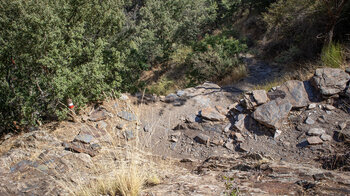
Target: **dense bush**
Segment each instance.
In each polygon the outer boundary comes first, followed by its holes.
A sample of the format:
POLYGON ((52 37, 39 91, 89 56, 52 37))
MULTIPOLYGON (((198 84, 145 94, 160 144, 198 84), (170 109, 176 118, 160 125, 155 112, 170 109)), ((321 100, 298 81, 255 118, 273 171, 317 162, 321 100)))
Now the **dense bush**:
POLYGON ((146 63, 158 62, 168 59, 170 54, 174 51, 174 44, 188 43, 197 39, 198 36, 202 34, 202 30, 207 24, 215 19, 216 15, 216 4, 210 0, 146 0, 143 6, 138 10, 139 16, 136 22, 136 32, 134 37, 137 44, 139 53, 146 63))
POLYGON ((123 53, 117 50, 119 44, 115 40, 121 30, 124 18, 121 1, 117 0, 104 1, 94 0, 59 0, 55 1, 19 0, 1 0, 0 5, 0 104, 0 127, 9 128, 13 120, 23 125, 33 124, 48 117, 54 117, 65 118, 67 111, 65 104, 67 98, 71 98, 78 107, 85 103, 102 99, 105 93, 109 93, 117 89, 120 85, 122 72, 125 67, 122 63, 123 53))
POLYGON ((143 1, 131 0, 127 1, 119 0, 102 1, 98 0, 59 0, 55 1, 43 0, 14 0, 10 1, 0 0, 0 127, 8 129, 14 124, 25 125, 35 124, 46 119, 62 119, 66 117, 68 110, 66 104, 66 99, 71 98, 78 109, 86 103, 101 100, 107 95, 124 90, 134 90, 138 88, 138 78, 142 71, 149 68, 154 64, 165 62, 169 60, 176 44, 188 44, 198 38, 209 22, 214 20, 216 16, 216 5, 214 1, 208 0, 178 0, 174 1, 152 0, 143 1))
POLYGON ((227 37, 223 35, 214 35, 208 36, 208 35, 202 40, 194 44, 194 50, 193 54, 189 58, 188 63, 191 68, 190 74, 194 83, 205 81, 219 81, 225 77, 226 75, 231 73, 233 69, 237 68, 241 62, 239 58, 239 54, 243 52, 247 49, 246 45, 238 40, 231 37, 227 37))

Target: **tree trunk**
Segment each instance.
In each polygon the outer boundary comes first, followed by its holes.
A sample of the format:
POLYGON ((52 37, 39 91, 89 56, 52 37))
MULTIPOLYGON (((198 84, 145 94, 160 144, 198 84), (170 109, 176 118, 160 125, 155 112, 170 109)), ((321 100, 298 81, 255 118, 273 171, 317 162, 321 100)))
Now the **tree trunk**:
POLYGON ((348 4, 349 0, 339 0, 341 1, 333 0, 328 0, 328 3, 326 3, 326 6, 328 6, 328 14, 330 15, 330 19, 331 17, 326 33, 327 31, 327 35, 325 38, 325 44, 329 45, 330 44, 332 43, 334 34, 334 30, 337 23, 339 19, 346 4, 347 2, 348 4), (334 4, 334 5, 331 4, 335 3, 334 4))

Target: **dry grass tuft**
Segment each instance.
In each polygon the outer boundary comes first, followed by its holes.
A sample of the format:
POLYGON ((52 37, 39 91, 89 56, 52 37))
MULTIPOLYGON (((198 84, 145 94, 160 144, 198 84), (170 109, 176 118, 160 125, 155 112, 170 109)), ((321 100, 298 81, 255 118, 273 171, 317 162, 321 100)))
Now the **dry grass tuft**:
POLYGON ((107 195, 112 195, 135 196, 139 195, 144 187, 148 181, 148 173, 139 165, 133 163, 129 165, 124 165, 119 168, 114 170, 111 177, 101 178, 93 182, 88 185, 84 185, 76 192, 72 195, 81 196, 107 195))
POLYGON ((232 70, 232 72, 223 79, 217 83, 221 86, 232 84, 245 77, 248 75, 248 71, 246 67, 246 65, 242 64, 232 70))

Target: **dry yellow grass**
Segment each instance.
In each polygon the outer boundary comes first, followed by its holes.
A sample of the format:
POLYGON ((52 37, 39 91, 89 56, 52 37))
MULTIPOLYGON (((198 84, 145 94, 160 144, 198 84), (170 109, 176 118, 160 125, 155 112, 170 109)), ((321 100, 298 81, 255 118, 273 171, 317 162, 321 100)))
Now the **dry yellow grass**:
POLYGON ((248 75, 248 71, 245 65, 243 63, 236 68, 233 69, 232 72, 223 79, 220 81, 218 81, 218 83, 221 87, 222 86, 230 84, 234 84, 232 83, 236 82, 244 77, 246 77, 248 75))
MULTIPOLYGON (((109 163, 105 164, 100 162, 95 162, 93 168, 98 173, 106 173, 103 178, 99 178, 94 181, 88 183, 81 180, 79 188, 71 193, 76 196, 112 195, 135 196, 139 195, 146 186, 152 186, 160 183, 160 179, 157 174, 158 169, 152 161, 147 159, 144 155, 146 154, 143 150, 140 144, 139 135, 137 127, 140 122, 137 122, 134 129, 136 138, 132 141, 127 142, 117 139, 119 130, 116 130, 114 126, 109 127, 107 131, 112 142, 108 147, 109 150, 103 155, 107 156, 111 156, 111 160, 116 159, 118 160, 116 164, 109 163), (121 144, 126 144, 126 147, 120 148, 121 144)), ((114 108, 115 103, 124 109, 137 114, 140 108, 131 108, 131 106, 115 99, 107 99, 103 105, 107 110, 115 114, 117 113, 115 106, 114 108)), ((109 124, 115 125, 119 122, 119 118, 113 117, 105 121, 109 124)))

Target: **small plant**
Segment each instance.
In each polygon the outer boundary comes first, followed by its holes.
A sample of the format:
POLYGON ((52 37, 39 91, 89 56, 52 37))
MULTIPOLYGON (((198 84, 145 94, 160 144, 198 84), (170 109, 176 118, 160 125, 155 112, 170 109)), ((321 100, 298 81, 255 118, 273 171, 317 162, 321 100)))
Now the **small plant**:
POLYGON ((232 177, 223 176, 223 178, 225 181, 225 187, 228 192, 225 194, 228 196, 238 196, 239 194, 239 189, 234 186, 234 178, 232 177))
POLYGON ((338 43, 330 43, 329 45, 325 45, 322 50, 321 56, 321 60, 324 66, 332 67, 334 68, 338 68, 342 66, 344 62, 345 58, 344 59, 343 49, 342 45, 338 43))

